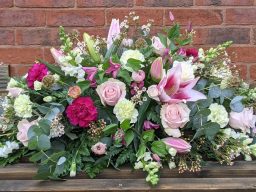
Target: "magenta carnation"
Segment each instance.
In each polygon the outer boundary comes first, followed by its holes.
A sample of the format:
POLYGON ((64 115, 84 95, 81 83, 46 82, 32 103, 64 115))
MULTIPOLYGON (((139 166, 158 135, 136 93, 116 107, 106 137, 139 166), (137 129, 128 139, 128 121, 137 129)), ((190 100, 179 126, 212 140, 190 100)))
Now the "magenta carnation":
POLYGON ((198 56, 198 50, 194 48, 188 48, 190 49, 186 49, 186 56, 191 57, 189 56, 193 56, 195 58, 199 57, 198 56))
POLYGON ((67 116, 69 120, 72 125, 77 125, 84 128, 89 126, 89 125, 92 121, 96 121, 97 119, 98 114, 97 109, 94 105, 94 104, 91 98, 89 97, 79 97, 72 102, 72 104, 67 107, 66 112, 67 116))
POLYGON ((34 83, 35 81, 39 81, 41 82, 45 76, 46 76, 48 72, 48 67, 47 69, 46 65, 39 63, 34 64, 30 69, 29 68, 27 79, 27 84, 30 89, 34 89, 34 83))

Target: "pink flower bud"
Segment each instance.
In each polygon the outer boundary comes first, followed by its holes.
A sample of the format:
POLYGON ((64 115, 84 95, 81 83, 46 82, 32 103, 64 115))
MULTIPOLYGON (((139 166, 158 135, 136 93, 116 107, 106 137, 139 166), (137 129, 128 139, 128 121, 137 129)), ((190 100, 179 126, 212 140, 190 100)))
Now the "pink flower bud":
POLYGON ((191 148, 191 145, 189 143, 182 139, 178 138, 169 137, 164 139, 163 138, 163 142, 168 146, 173 148, 177 150, 178 153, 186 153, 190 152, 191 148))
POLYGON ((106 154, 106 148, 107 148, 106 144, 99 142, 97 143, 91 147, 92 152, 96 155, 102 155, 106 154))
POLYGON ((160 157, 156 154, 153 154, 152 156, 155 161, 160 162, 161 161, 160 157))
POLYGON ((151 76, 153 79, 154 80, 158 82, 162 79, 163 73, 164 72, 163 69, 164 71, 163 66, 162 57, 157 57, 159 58, 155 59, 151 66, 150 72, 151 76))
POLYGON ((132 79, 136 82, 138 83, 143 81, 145 78, 145 72, 143 70, 140 70, 132 72, 132 79))

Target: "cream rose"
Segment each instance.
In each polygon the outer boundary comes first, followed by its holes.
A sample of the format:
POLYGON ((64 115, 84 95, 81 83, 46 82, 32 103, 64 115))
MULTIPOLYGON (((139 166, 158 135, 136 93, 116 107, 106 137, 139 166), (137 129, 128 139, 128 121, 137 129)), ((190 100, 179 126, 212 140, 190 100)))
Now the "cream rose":
POLYGON ((179 104, 166 104, 162 106, 160 113, 161 121, 166 133, 170 136, 176 137, 180 137, 181 135, 179 128, 183 128, 189 120, 190 109, 188 108, 186 104, 182 103, 177 103, 179 104))
POLYGON ((98 94, 100 98, 102 103, 105 107, 105 105, 115 106, 117 102, 121 99, 125 98, 126 92, 126 87, 124 83, 118 80, 111 78, 109 80, 97 86, 96 91, 98 94))

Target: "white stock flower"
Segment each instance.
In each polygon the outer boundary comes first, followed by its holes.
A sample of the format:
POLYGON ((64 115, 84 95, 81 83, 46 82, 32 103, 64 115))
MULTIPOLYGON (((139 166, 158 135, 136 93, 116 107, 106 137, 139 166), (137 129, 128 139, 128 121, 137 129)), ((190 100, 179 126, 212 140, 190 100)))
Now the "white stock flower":
POLYGON ((176 156, 177 152, 177 150, 171 147, 172 148, 169 148, 168 152, 171 156, 175 157, 173 156, 176 156))
POLYGON ((129 122, 133 123, 137 122, 138 111, 135 107, 135 104, 132 102, 126 99, 120 99, 116 105, 115 106, 113 111, 117 118, 121 123, 125 120, 132 120, 129 122))
POLYGON ((175 162, 171 161, 168 163, 169 169, 173 169, 177 167, 176 166, 175 162))
POLYGON ((216 103, 212 103, 214 104, 211 104, 209 108, 211 112, 212 113, 208 116, 208 120, 213 121, 211 122, 215 122, 219 124, 221 128, 223 128, 227 125, 229 121, 228 114, 224 106, 220 105, 216 103))
POLYGON ((10 153, 12 153, 12 151, 16 149, 16 150, 20 148, 19 147, 18 143, 14 142, 6 141, 5 145, 1 147, 0 148, 0 157, 3 158, 7 158, 10 153))
POLYGON ((11 78, 9 82, 8 81, 7 89, 16 87, 18 84, 18 83, 15 79, 11 78))
POLYGON ((32 102, 30 100, 29 96, 27 95, 22 94, 20 95, 15 99, 14 104, 14 109, 16 113, 16 114, 18 117, 27 118, 32 117, 32 102))

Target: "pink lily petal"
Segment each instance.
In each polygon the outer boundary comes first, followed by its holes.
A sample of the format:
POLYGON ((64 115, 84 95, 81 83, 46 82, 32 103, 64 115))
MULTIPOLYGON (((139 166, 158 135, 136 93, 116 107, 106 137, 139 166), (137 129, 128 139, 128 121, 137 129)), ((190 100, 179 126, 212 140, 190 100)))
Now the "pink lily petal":
POLYGON ((112 58, 110 58, 110 65, 108 69, 106 70, 106 74, 108 74, 108 75, 112 73, 113 78, 116 78, 121 67, 121 64, 117 63, 114 63, 112 60, 112 58))
POLYGON ((109 49, 113 43, 113 41, 117 38, 120 33, 119 19, 112 19, 108 34, 107 41, 107 48, 109 49))
POLYGON ((172 95, 178 91, 181 81, 181 79, 182 69, 180 64, 179 64, 175 67, 174 67, 168 71, 167 76, 167 81, 165 86, 164 87, 165 92, 169 95, 172 95))
POLYGON ((181 90, 181 91, 177 93, 171 98, 176 99, 177 99, 189 101, 193 101, 193 102, 204 99, 207 99, 205 95, 202 93, 198 91, 191 89, 184 89, 186 90, 181 90))
POLYGON ((83 69, 87 75, 87 78, 86 79, 92 82, 93 80, 94 82, 94 77, 96 74, 98 70, 97 67, 83 67, 83 69))
POLYGON ((195 78, 195 79, 184 82, 181 83, 180 88, 181 89, 192 89, 196 84, 200 78, 201 77, 199 77, 195 78))

